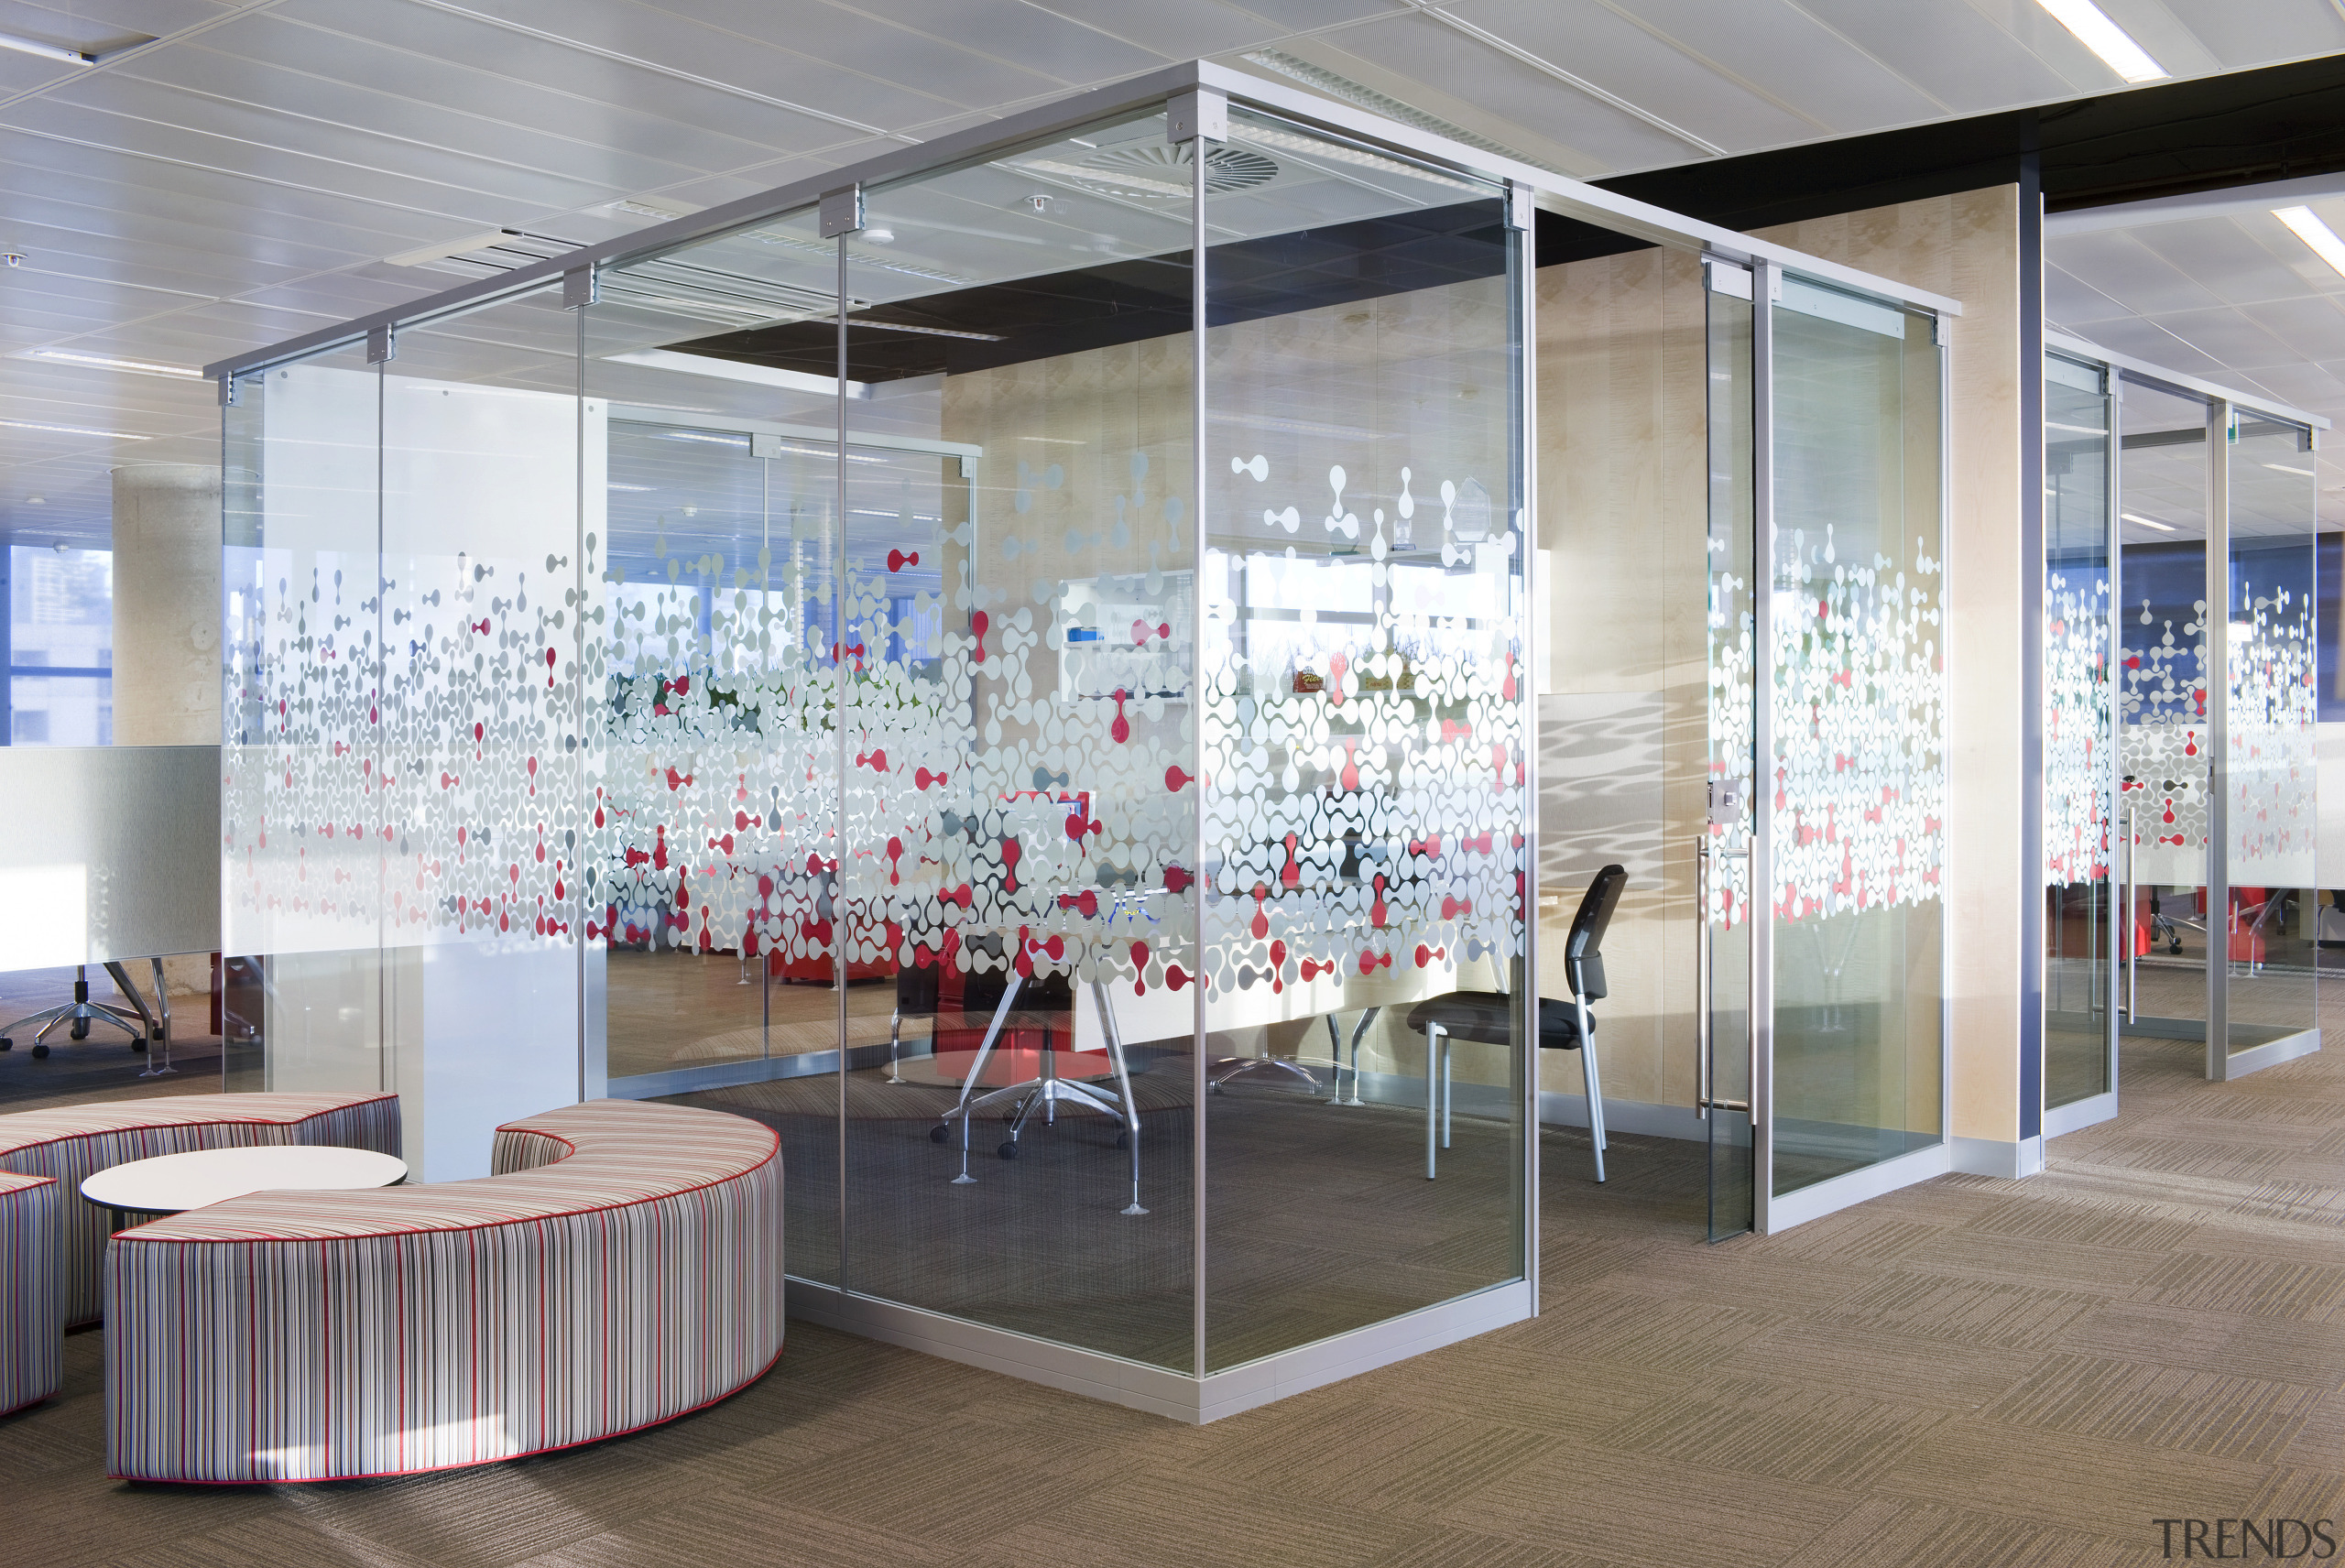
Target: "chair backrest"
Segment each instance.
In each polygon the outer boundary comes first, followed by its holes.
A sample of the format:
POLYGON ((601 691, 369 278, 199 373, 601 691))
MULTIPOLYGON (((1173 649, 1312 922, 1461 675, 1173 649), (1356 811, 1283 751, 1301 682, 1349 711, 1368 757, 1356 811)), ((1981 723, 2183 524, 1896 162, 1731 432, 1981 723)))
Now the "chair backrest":
POLYGON ((1587 1000, 1598 1000, 1609 995, 1600 950, 1601 943, 1626 882, 1625 867, 1616 863, 1603 866, 1592 881, 1574 918, 1567 937, 1565 960, 1565 978, 1574 995, 1587 1000))

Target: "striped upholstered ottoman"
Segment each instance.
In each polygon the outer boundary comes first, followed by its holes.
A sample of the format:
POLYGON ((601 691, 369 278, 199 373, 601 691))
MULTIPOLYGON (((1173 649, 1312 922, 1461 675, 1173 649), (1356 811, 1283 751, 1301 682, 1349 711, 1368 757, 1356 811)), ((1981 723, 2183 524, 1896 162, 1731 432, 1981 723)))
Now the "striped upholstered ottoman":
POLYGON ((60 1193, 57 1183, 49 1178, 0 1172, 0 1281, 5 1281, 5 1301, 0 1301, 0 1415, 38 1401, 56 1392, 61 1377, 61 1283, 59 1278, 58 1218, 60 1193))
POLYGON ((370 1094, 207 1094, 106 1102, 0 1116, 0 1172, 50 1178, 56 1184, 62 1322, 68 1327, 96 1321, 102 1309, 102 1267, 109 1227, 108 1212, 80 1197, 80 1182, 96 1171, 133 1160, 197 1149, 285 1144, 360 1148, 397 1155, 402 1140, 398 1096, 370 1094))
POLYGON ((607 1099, 560 1109, 499 1128, 488 1179, 347 1192, 254 1194, 122 1232, 106 1255, 108 1471, 120 1479, 258 1483, 383 1475, 477 1465, 606 1438, 683 1415, 752 1383, 778 1359, 783 1342, 782 1173, 777 1137, 763 1125, 720 1112, 607 1099))

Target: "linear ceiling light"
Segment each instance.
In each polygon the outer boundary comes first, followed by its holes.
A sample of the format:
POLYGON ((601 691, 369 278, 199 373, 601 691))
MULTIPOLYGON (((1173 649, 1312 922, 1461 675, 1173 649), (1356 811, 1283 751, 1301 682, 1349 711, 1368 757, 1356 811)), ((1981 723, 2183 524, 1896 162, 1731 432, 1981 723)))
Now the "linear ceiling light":
POLYGON ((0 419, 0 428, 15 429, 53 433, 82 435, 122 440, 141 441, 151 438, 144 435, 115 430, 0 419))
POLYGON ((2299 205, 2273 211, 2273 214, 2292 231, 2330 267, 2341 275, 2345 275, 2345 242, 2307 206, 2299 205))
POLYGON ((97 64, 96 57, 88 53, 10 34, 0 33, 0 49, 29 54, 85 67, 97 64))
MULTIPOLYGON (((834 378, 791 369, 667 350, 656 349, 609 355, 611 362, 767 386, 820 396, 837 397, 841 386, 834 378)), ((869 397, 868 385, 849 380, 845 395, 852 399, 869 397)))
POLYGON ((2040 5, 2126 82, 2136 83, 2165 79, 2170 75, 2091 0, 2037 0, 2040 5))
POLYGON ((2121 518, 2158 531, 2170 532, 2176 531, 2173 525, 2162 522, 2128 512, 2121 512, 2121 518))
POLYGON ((201 379, 201 371, 193 368, 53 349, 34 350, 33 357, 41 359, 92 366, 182 378, 201 379))

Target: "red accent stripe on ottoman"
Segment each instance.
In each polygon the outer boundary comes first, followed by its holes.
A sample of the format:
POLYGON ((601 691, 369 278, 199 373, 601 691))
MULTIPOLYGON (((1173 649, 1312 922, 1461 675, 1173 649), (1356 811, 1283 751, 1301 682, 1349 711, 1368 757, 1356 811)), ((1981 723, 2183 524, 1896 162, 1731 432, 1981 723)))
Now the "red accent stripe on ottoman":
POLYGON ((124 1232, 107 1255, 108 1471, 127 1479, 250 1482, 380 1475, 474 1465, 594 1441, 671 1419, 747 1386, 772 1365, 783 1345, 781 1165, 777 1137, 761 1124, 721 1113, 633 1101, 599 1101, 536 1116, 498 1129, 489 1179, 364 1192, 256 1194, 124 1232))

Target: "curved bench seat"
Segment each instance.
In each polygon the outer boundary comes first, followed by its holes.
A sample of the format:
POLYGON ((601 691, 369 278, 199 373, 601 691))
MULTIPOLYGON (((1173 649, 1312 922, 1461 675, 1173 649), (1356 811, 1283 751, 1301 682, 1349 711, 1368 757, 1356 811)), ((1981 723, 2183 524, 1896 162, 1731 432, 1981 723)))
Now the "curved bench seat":
POLYGON ((608 1099, 559 1109, 498 1128, 488 1179, 359 1192, 257 1193, 119 1233, 107 1252, 108 1473, 130 1480, 246 1482, 348 1478, 473 1465, 589 1442, 668 1421, 746 1387, 771 1366, 783 1346, 782 1171, 777 1136, 761 1124, 719 1112, 608 1099))
POLYGON ((398 1096, 392 1094, 217 1093, 100 1102, 0 1116, 0 1171, 52 1179, 59 1190, 57 1215, 59 1306, 65 1327, 94 1322, 101 1313, 103 1269, 111 1216, 80 1196, 80 1184, 88 1175, 128 1161, 200 1149, 284 1144, 358 1148, 395 1155, 400 1152, 401 1127, 398 1096))
POLYGON ((58 1391, 61 1377, 61 1287, 58 1276, 59 1185, 51 1178, 0 1172, 0 1279, 7 1282, 5 1302, 0 1301, 0 1415, 38 1401, 58 1391))

